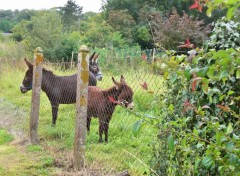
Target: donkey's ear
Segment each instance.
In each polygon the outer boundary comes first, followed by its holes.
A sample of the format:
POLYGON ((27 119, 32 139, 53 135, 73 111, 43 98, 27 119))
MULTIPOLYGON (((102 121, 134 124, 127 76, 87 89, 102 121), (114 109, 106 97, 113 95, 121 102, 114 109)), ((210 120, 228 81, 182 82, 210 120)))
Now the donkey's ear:
POLYGON ((98 61, 97 60, 99 56, 99 54, 95 54, 93 58, 94 61, 98 61))
POLYGON ((33 64, 29 62, 25 57, 24 59, 25 63, 26 63, 29 68, 29 69, 33 69, 33 64))
POLYGON ((119 88, 119 84, 114 78, 113 76, 112 78, 112 82, 113 80, 114 86, 118 89, 119 88))
POLYGON ((120 80, 120 81, 122 84, 126 84, 125 79, 122 74, 120 80))
POLYGON ((92 52, 94 53, 89 57, 89 61, 91 61, 93 59, 96 52, 92 52))

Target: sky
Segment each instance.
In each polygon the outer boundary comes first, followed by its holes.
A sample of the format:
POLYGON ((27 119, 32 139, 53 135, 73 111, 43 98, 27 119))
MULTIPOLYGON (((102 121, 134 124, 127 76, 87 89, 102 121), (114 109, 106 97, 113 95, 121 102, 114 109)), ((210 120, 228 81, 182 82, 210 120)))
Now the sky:
MULTIPOLYGON (((63 6, 66 4, 67 0, 0 0, 0 9, 5 10, 14 10, 16 9, 20 10, 25 9, 32 9, 36 10, 45 9, 49 9, 53 7, 56 7, 63 6)), ((96 12, 100 12, 100 9, 102 4, 102 0, 75 0, 76 4, 83 7, 83 13, 90 11, 96 12)))

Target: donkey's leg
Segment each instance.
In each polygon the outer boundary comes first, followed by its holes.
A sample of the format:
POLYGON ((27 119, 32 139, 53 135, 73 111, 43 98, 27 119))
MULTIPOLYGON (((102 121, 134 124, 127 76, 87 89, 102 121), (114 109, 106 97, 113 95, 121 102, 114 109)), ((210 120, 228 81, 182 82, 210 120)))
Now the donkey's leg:
POLYGON ((87 115, 87 130, 89 134, 90 132, 90 127, 91 121, 91 117, 88 117, 87 115))
POLYGON ((52 108, 52 125, 55 126, 56 124, 56 122, 58 114, 58 110, 59 104, 55 102, 51 102, 52 108))
POLYGON ((105 142, 108 143, 108 134, 109 124, 109 120, 106 120, 104 124, 104 130, 105 138, 105 142))
POLYGON ((104 123, 101 119, 100 117, 99 119, 99 142, 102 143, 103 142, 102 137, 102 136, 104 129, 104 123))

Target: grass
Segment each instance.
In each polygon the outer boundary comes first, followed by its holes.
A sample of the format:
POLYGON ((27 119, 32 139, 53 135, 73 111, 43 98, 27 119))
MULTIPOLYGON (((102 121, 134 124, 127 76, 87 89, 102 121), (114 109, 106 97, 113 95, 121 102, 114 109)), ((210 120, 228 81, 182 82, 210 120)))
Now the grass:
MULTIPOLYGON (((136 112, 144 114, 157 115, 158 107, 156 102, 158 101, 157 96, 163 91, 162 80, 160 77, 145 70, 133 70, 133 69, 126 72, 123 71, 116 74, 102 70, 104 74, 104 80, 98 83, 98 87, 106 88, 113 85, 111 79, 113 74, 117 81, 123 73, 127 83, 134 89, 134 99, 135 107, 134 111, 129 111, 121 107, 117 107, 110 124, 109 135, 109 143, 98 144, 98 119, 93 119, 91 125, 91 131, 89 135, 87 135, 86 158, 87 167, 95 168, 104 173, 113 173, 128 170, 130 174, 136 176, 145 174, 149 174, 149 169, 147 166, 151 160, 151 145, 157 135, 157 131, 149 124, 145 124, 138 135, 134 135, 132 131, 134 123, 141 118, 135 115, 136 112), (145 90, 139 85, 145 81, 148 83, 149 90, 145 90), (141 164, 142 162, 146 164, 141 164)), ((58 118, 56 127, 51 127, 51 106, 44 92, 41 96, 39 127, 39 137, 41 138, 41 142, 40 146, 29 146, 27 150, 33 152, 42 152, 42 148, 47 146, 57 150, 72 151, 73 149, 75 122, 75 105, 60 105, 58 118)), ((13 103, 18 107, 20 107, 29 113, 31 100, 31 91, 25 94, 21 94, 19 88, 24 76, 26 69, 12 68, 9 66, 4 66, 0 76, 1 85, 0 86, 0 98, 4 98, 13 103)), ((75 71, 68 71, 54 70, 50 66, 49 68, 59 75, 69 75, 75 71)), ((26 119, 23 127, 27 133, 28 131, 28 119, 26 119)), ((47 161, 51 164, 51 158, 47 161)))
POLYGON ((56 169, 52 167, 53 165, 53 158, 48 158, 41 153, 34 153, 25 152, 24 149, 17 146, 15 146, 9 143, 13 140, 13 136, 9 135, 5 130, 1 129, 0 130, 0 175, 3 176, 19 176, 34 175, 39 176, 48 175, 52 175, 56 174, 56 169))

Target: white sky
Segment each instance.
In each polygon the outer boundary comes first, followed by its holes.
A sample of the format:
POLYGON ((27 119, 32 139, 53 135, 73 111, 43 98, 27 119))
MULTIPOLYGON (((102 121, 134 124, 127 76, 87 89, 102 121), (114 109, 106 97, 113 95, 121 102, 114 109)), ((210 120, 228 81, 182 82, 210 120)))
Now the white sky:
MULTIPOLYGON (((53 7, 56 7, 63 6, 66 4, 67 0, 0 0, 0 9, 5 10, 12 10, 19 9, 17 10, 28 9, 33 9, 37 10, 44 9, 49 9, 53 7)), ((93 11, 94 12, 100 12, 100 9, 102 4, 102 0, 73 0, 77 3, 76 4, 83 7, 83 12, 93 11)))

